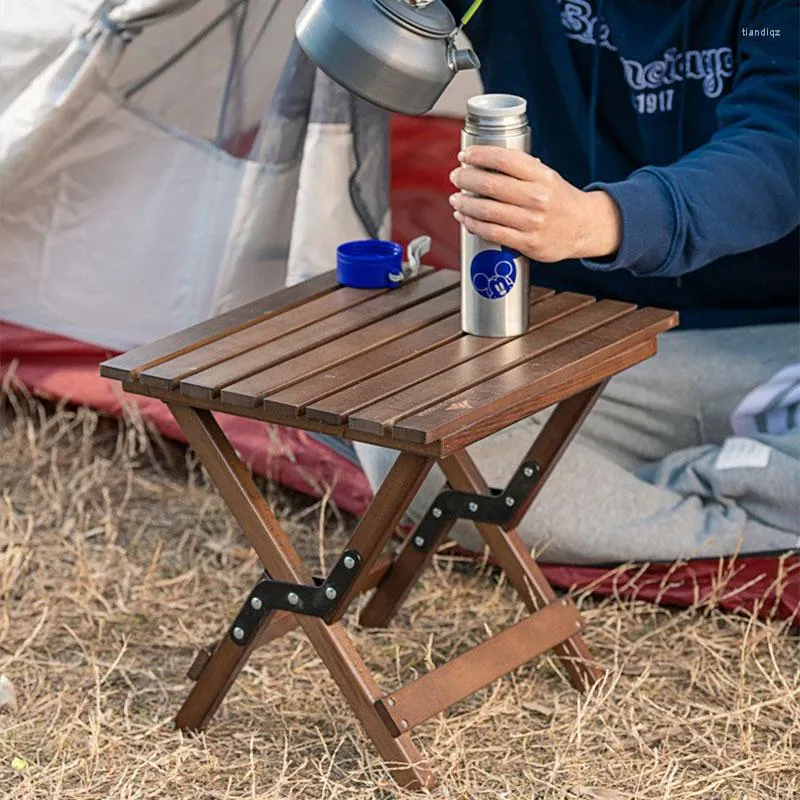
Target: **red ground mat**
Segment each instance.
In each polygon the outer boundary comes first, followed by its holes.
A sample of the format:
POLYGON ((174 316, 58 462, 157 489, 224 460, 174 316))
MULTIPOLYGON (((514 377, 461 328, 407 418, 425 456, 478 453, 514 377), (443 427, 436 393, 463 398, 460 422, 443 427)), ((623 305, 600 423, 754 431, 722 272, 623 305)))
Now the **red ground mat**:
MULTIPOLYGON (((677 564, 638 565, 622 569, 560 565, 542 565, 548 578, 556 587, 592 588, 597 594, 630 597, 676 606, 712 602, 724 608, 754 610, 761 616, 774 615, 800 623, 800 556, 794 555, 698 560, 677 564)), ((453 268, 458 262, 458 230, 447 201, 450 190, 448 175, 456 160, 460 123, 452 120, 407 118, 394 119, 392 149, 394 238, 403 243, 425 232, 434 236, 434 247, 428 262, 436 266, 453 268)), ((35 394, 54 399, 64 399, 117 416, 132 405, 166 437, 185 441, 162 402, 123 394, 117 382, 105 380, 98 375, 98 364, 113 354, 87 344, 0 322, 0 381, 13 365, 15 378, 35 394)), ((254 470, 292 488, 317 496, 329 490, 336 505, 354 514, 362 514, 372 495, 362 471, 301 431, 220 415, 220 424, 254 470)))

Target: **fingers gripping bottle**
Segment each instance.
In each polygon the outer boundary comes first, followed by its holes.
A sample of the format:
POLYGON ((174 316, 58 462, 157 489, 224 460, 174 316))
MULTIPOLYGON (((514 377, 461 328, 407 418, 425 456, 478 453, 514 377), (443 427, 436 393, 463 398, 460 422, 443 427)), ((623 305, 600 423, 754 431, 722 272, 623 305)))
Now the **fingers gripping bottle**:
MULTIPOLYGON (((462 225, 461 230, 461 304, 462 328, 464 332, 484 337, 508 337, 520 335, 528 329, 530 310, 530 280, 528 259, 516 251, 485 240, 470 233, 462 225)), ((469 99, 462 137, 462 150, 473 145, 489 145, 530 152, 530 130, 527 123, 527 105, 525 99, 513 95, 499 94, 485 94, 469 99)))

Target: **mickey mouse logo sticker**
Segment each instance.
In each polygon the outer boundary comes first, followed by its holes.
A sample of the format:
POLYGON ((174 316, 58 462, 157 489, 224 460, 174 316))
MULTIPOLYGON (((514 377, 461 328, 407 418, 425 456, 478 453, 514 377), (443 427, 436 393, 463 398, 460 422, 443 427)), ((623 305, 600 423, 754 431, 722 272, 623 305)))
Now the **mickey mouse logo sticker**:
POLYGON ((517 253, 509 249, 501 250, 485 250, 476 254, 471 263, 470 271, 472 284, 477 293, 490 300, 500 299, 509 294, 516 282, 517 272, 514 260, 517 253))

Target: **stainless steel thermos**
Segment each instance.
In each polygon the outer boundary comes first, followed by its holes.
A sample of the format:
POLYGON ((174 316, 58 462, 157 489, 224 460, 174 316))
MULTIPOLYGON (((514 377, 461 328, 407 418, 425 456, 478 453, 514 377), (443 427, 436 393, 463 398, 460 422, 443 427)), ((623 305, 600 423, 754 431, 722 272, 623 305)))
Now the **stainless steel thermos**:
MULTIPOLYGON (((528 259, 515 251, 485 240, 470 233, 462 225, 461 232, 461 311, 463 332, 484 337, 506 337, 522 335, 529 327, 530 301, 529 296, 530 280, 528 259)), ((462 149, 477 144, 491 145, 530 152, 530 131, 527 121, 527 105, 525 99, 513 95, 499 94, 485 94, 469 99, 462 137, 462 149)))

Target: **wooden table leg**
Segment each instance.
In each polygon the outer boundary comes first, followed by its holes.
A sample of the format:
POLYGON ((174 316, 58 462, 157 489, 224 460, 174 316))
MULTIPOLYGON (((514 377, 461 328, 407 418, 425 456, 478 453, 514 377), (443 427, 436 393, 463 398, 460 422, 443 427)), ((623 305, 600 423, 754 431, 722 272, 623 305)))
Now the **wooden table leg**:
MULTIPOLYGON (((482 537, 528 609, 532 612, 553 602, 557 595, 515 530, 504 531, 500 526, 484 523, 475 523, 482 537)), ((577 634, 553 649, 576 687, 584 692, 603 676, 603 671, 593 659, 582 637, 577 634)), ((485 494, 489 491, 482 476, 465 449, 439 462, 441 467, 453 490, 485 494)))
POLYGON ((415 529, 411 531, 404 541, 402 548, 395 561, 361 612, 359 618, 359 623, 365 627, 383 627, 387 625, 400 607, 418 579, 450 532, 456 520, 449 520, 442 525, 430 547, 425 551, 418 550, 413 544, 415 529))
POLYGON ((341 618, 353 599, 365 589, 370 579, 370 573, 401 521, 404 514, 434 463, 434 459, 402 452, 396 460, 365 513, 359 522, 345 549, 358 551, 362 560, 360 572, 348 591, 343 594, 333 613, 327 618, 327 622, 336 622, 341 618))
MULTIPOLYGON (((189 672, 189 677, 197 683, 176 717, 177 727, 184 730, 203 730, 210 721, 214 713, 252 652, 283 636, 299 627, 297 615, 288 611, 278 610, 262 617, 246 647, 231 646, 227 636, 222 640, 202 649, 189 672)), ((380 582, 392 563, 391 557, 383 555, 371 570, 365 590, 371 589, 380 582)))
POLYGON ((559 403, 558 403, 522 461, 534 461, 539 467, 538 476, 533 488, 516 507, 505 528, 510 529, 516 528, 536 498, 565 451, 599 398, 608 381, 603 381, 559 403))
MULTIPOLYGON (((312 576, 276 519, 271 509, 210 412, 170 403, 169 407, 229 508, 250 540, 267 572, 276 580, 312 585, 312 576)), ((298 621, 355 714, 387 764, 397 782, 402 786, 416 788, 433 785, 434 780, 429 768, 408 734, 393 737, 374 705, 383 695, 340 623, 330 625, 316 617, 298 615, 298 621)), ((397 492, 402 498, 407 487, 403 487, 397 492)), ((386 513, 393 516, 397 509, 389 509, 386 513)), ((407 461, 400 466, 406 469, 407 461)))
POLYGON ((203 668, 194 686, 176 716, 176 725, 180 730, 201 731, 205 728, 231 687, 253 651, 259 646, 259 634, 269 627, 276 613, 274 611, 263 616, 259 623, 257 630, 246 646, 236 645, 227 634, 221 639, 208 662, 203 668))
MULTIPOLYGON (((572 439, 608 382, 604 381, 558 404, 522 461, 534 461, 539 467, 539 473, 535 484, 523 499, 518 503, 507 527, 514 528, 533 502, 572 439)), ((426 552, 421 552, 413 547, 413 532, 406 540, 402 549, 395 562, 361 613, 359 622, 366 627, 378 627, 387 625, 409 593, 438 548, 446 539, 454 523, 450 521, 442 526, 432 547, 426 552)), ((487 495, 488 491, 481 477, 480 483, 483 488, 478 492, 471 483, 460 482, 460 488, 450 483, 452 489, 487 495)), ((539 593, 537 608, 549 603, 555 595, 549 596, 539 593)), ((528 556, 540 576, 539 582, 550 588, 535 562, 528 556)), ((444 470, 446 459, 441 464, 444 470)), ((523 574, 517 569, 520 579, 523 574)), ((476 477, 480 477, 475 469, 476 477)))

